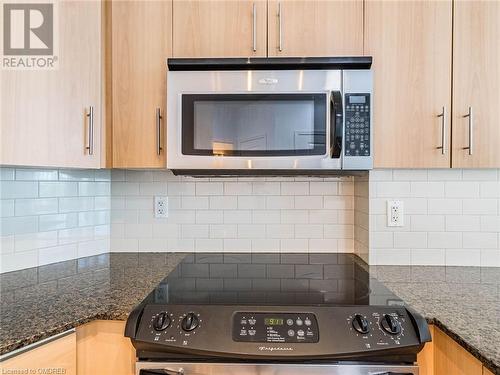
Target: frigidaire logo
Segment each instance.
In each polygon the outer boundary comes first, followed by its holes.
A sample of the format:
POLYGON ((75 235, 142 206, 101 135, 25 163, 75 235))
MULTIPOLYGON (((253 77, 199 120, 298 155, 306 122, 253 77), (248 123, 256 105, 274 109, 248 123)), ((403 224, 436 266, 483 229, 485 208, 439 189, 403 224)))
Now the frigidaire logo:
POLYGON ((3 13, 2 17, 3 21, 3 46, 2 67, 6 69, 54 69, 58 59, 56 55, 57 39, 56 27, 57 13, 57 6, 54 2, 48 3, 35 2, 31 3, 4 3, 2 9, 3 13))
POLYGON ((293 351, 294 349, 290 347, 276 347, 260 346, 259 349, 261 351, 272 351, 270 352, 277 351, 293 351))

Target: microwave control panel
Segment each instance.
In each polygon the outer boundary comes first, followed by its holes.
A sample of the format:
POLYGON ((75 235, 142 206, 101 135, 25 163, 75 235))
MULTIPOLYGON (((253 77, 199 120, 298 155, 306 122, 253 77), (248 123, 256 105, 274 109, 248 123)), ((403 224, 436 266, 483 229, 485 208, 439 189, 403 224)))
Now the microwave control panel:
POLYGON ((345 96, 345 156, 370 156, 370 144, 371 140, 370 125, 370 93, 346 93, 345 96))

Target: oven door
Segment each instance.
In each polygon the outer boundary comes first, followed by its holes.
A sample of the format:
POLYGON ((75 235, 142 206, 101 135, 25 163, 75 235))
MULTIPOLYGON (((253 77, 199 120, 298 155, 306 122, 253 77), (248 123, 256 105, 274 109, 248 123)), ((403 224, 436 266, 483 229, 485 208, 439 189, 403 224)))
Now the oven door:
POLYGON ((331 100, 333 91, 340 92, 340 71, 261 71, 179 72, 169 72, 168 82, 169 88, 167 121, 168 125, 167 168, 175 170, 212 170, 216 175, 218 170, 324 170, 341 169, 341 155, 332 156, 331 143, 331 100))
POLYGON ((282 363, 264 364, 240 363, 168 363, 138 362, 136 365, 136 375, 244 375, 419 375, 418 366, 411 365, 357 364, 353 363, 347 364, 286 364, 282 363))

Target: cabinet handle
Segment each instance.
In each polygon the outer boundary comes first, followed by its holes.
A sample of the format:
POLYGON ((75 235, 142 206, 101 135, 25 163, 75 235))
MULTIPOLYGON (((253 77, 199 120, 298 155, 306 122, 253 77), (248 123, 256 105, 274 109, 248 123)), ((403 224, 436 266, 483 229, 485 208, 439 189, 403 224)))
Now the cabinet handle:
POLYGON ((88 113, 86 115, 88 118, 88 145, 85 147, 88 151, 88 155, 93 155, 94 149, 94 107, 90 105, 88 113))
POLYGON ((464 118, 468 118, 468 129, 469 143, 468 147, 464 147, 463 149, 465 150, 469 150, 467 154, 472 155, 473 153, 473 114, 472 107, 468 107, 468 114, 463 116, 464 118))
POLYGON ((278 16, 279 34, 279 44, 278 48, 281 53, 283 49, 282 36, 282 6, 280 1, 278 4, 278 16))
POLYGON ((446 154, 446 107, 442 106, 442 112, 437 117, 441 117, 441 146, 437 147, 437 149, 441 149, 442 156, 446 154))
POLYGON ((156 108, 156 127, 157 135, 156 133, 157 145, 157 155, 160 155, 162 150, 161 143, 161 120, 162 118, 161 113, 161 109, 160 108, 156 108))
POLYGON ((257 50, 256 30, 257 25, 256 24, 256 5, 257 4, 253 3, 252 16, 252 46, 253 52, 256 52, 257 50))

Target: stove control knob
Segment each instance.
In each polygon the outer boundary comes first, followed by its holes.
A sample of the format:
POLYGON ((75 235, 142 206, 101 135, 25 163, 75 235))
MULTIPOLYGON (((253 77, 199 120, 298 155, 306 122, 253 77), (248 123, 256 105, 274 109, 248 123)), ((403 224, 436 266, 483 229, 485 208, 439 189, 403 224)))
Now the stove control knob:
POLYGON ((157 331, 162 331, 166 329, 170 326, 171 322, 171 319, 168 313, 169 312, 160 312, 156 317, 153 323, 153 328, 157 331))
POLYGON ((189 312, 183 319, 181 325, 183 330, 188 332, 193 330, 197 328, 199 324, 199 320, 196 314, 192 312, 189 312))
POLYGON ((356 314, 353 319, 352 321, 352 325, 354 329, 358 332, 362 334, 367 334, 369 331, 369 326, 368 322, 362 315, 356 314))
POLYGON ((385 314, 380 324, 381 324, 382 329, 388 333, 393 335, 398 334, 401 332, 401 327, 399 322, 393 317, 391 315, 385 314))

